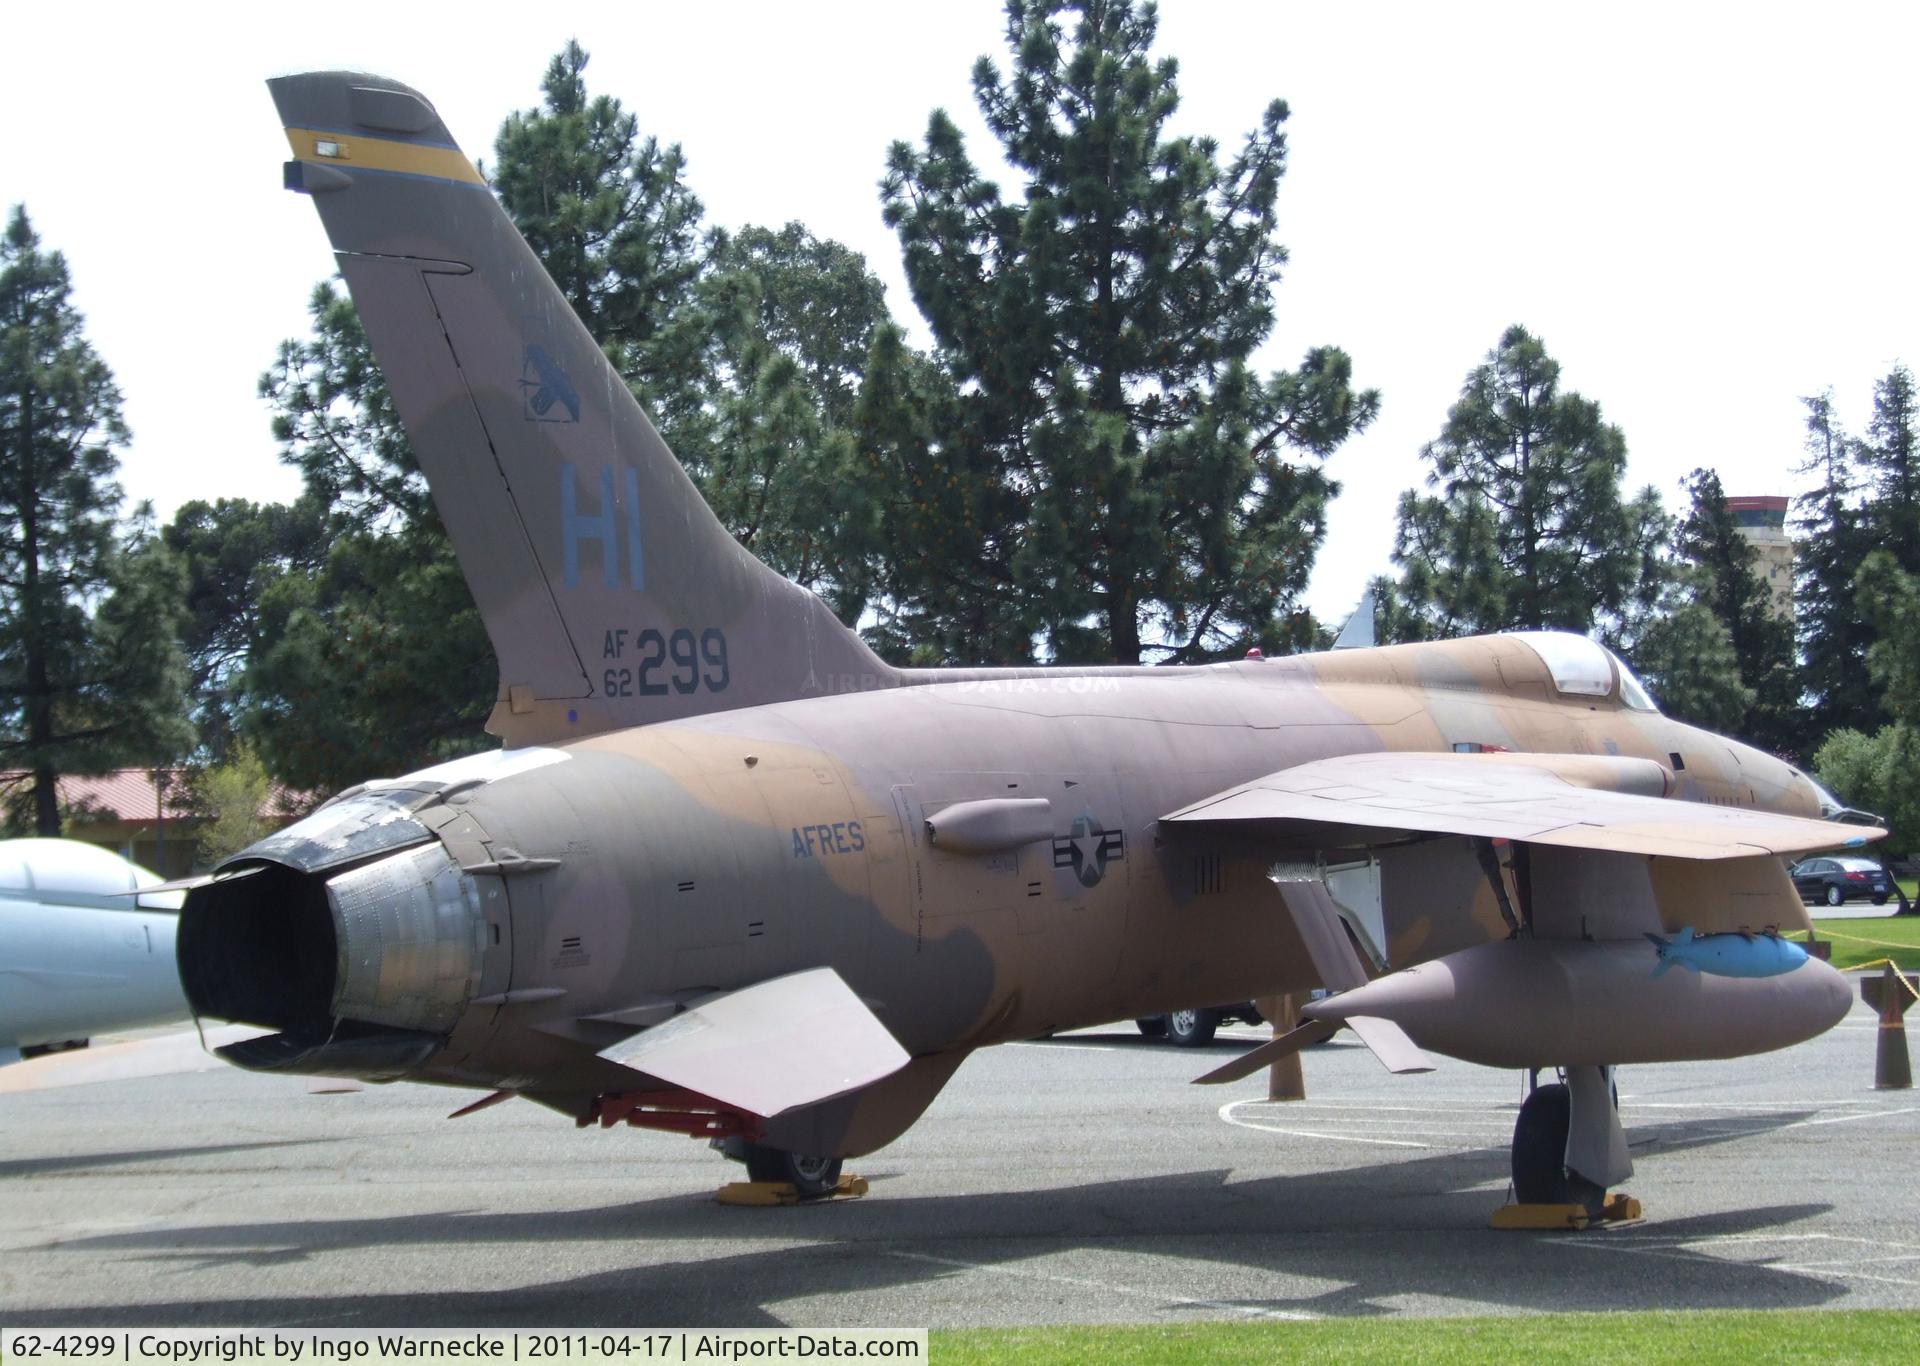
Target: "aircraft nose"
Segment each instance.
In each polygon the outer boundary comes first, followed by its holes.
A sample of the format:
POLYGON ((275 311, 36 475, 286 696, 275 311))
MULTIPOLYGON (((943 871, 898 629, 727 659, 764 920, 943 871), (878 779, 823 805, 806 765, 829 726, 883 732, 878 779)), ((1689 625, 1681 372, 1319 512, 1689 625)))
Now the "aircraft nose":
POLYGON ((1740 779, 1749 787, 1757 804, 1762 808, 1782 813, 1811 817, 1817 814, 1817 804, 1811 784, 1793 767, 1775 756, 1738 741, 1728 741, 1727 745, 1737 764, 1740 779))
POLYGON ((1834 822, 1875 826, 1883 826, 1887 824, 1886 818, 1872 812, 1847 806, 1833 792, 1807 776, 1796 772, 1796 776, 1807 788, 1821 818, 1834 822))

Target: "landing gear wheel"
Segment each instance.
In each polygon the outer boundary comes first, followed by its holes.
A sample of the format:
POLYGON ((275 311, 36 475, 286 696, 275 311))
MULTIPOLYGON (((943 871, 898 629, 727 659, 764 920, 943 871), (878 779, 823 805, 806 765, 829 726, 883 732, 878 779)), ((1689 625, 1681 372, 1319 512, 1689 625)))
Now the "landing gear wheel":
POLYGON ((1221 1018, 1216 1011, 1209 1009, 1190 1009, 1172 1012, 1165 1017, 1167 1035, 1174 1044, 1185 1047, 1200 1047, 1212 1041, 1221 1018))
POLYGON ((1511 1152, 1511 1169, 1516 1201, 1521 1204, 1581 1204, 1591 1212, 1599 1210, 1605 1199, 1605 1189, 1565 1168, 1565 1156, 1571 1113, 1569 1089, 1563 1082, 1538 1086, 1523 1104, 1516 1121, 1511 1152))
POLYGON ((1168 1028, 1166 1016, 1136 1018, 1136 1026, 1142 1036, 1152 1039, 1165 1038, 1168 1028))
POLYGON ((1844 904, 1845 896, 1841 889, 1837 886, 1830 885, 1826 890, 1825 899, 1827 905, 1831 907, 1838 907, 1844 904))
POLYGON ((798 1154, 757 1144, 745 1144, 744 1158, 750 1179, 756 1182, 790 1183, 802 1199, 820 1198, 836 1190, 841 1175, 842 1159, 798 1154))

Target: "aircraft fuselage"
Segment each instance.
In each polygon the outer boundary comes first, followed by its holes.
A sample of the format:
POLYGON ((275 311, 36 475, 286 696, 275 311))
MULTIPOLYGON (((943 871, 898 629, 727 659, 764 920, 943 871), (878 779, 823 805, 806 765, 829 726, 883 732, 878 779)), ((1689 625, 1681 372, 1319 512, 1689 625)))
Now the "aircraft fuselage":
MULTIPOLYGON (((1318 984, 1267 878, 1272 842, 1188 836, 1158 818, 1236 782, 1322 758, 1365 751, 1476 748, 1649 758, 1672 769, 1681 798, 1817 815, 1812 787, 1780 761, 1616 699, 1560 696, 1535 655, 1512 638, 1490 638, 1179 670, 984 674, 963 681, 773 704, 597 736, 568 746, 503 752, 353 795, 248 853, 308 866, 342 886, 340 979, 312 983, 303 1020, 218 1008, 212 1012, 336 1040, 335 1013, 388 1028, 412 1042, 379 1064, 360 1052, 266 1061, 307 1070, 391 1069, 412 1079, 520 1090, 572 1112, 617 1080, 596 1050, 698 998, 819 965, 836 969, 909 1053, 921 1058, 1072 1027, 1318 984), (946 852, 929 841, 926 820, 954 804, 1008 798, 1048 801, 1051 836, 987 853, 946 852), (327 833, 330 819, 412 842, 410 872, 353 873, 370 850, 327 833), (396 912, 394 878, 443 890, 396 912), (368 801, 405 809, 370 821, 354 813, 368 801)), ((1396 968, 1506 934, 1496 901, 1465 839, 1437 839, 1380 855, 1390 955, 1396 968)))

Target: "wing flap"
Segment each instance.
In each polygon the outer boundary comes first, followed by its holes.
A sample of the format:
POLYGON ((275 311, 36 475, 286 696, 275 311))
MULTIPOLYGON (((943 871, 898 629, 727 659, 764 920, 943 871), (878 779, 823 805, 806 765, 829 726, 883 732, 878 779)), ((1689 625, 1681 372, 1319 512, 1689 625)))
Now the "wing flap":
POLYGON ((601 1057, 768 1119, 794 1108, 827 1100, 876 1082, 905 1066, 910 1058, 884 1026, 831 968, 819 968, 765 981, 737 991, 704 998, 670 1021, 601 1050, 601 1057))
POLYGON ((1296 822, 1363 832, 1355 842, 1370 842, 1382 831, 1478 836, 1614 852, 1703 860, 1804 853, 1840 847, 1857 847, 1884 837, 1884 830, 1654 795, 1644 789, 1647 760, 1605 760, 1597 756, 1388 752, 1341 756, 1283 769, 1161 817, 1170 824, 1259 821, 1296 822), (1639 790, 1609 790, 1610 780, 1639 790))

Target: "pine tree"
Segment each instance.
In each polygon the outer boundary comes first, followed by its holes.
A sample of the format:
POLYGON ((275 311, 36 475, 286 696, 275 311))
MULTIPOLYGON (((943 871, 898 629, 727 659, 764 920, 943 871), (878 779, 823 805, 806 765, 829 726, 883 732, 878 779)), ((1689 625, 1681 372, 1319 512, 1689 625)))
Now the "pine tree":
POLYGON ((1874 386, 1873 409, 1867 432, 1858 449, 1858 460, 1868 478, 1867 522, 1876 544, 1889 550, 1900 567, 1909 574, 1920 574, 1920 400, 1916 399, 1914 377, 1907 367, 1897 364, 1874 386))
POLYGON ((309 517, 319 522, 326 541, 323 552, 291 564, 262 583, 245 672, 239 729, 277 779, 300 790, 332 791, 375 773, 396 772, 486 746, 482 727, 498 689, 492 650, 351 300, 331 282, 316 286, 308 307, 314 330, 307 339, 285 341, 261 382, 285 461, 301 471, 309 517))
POLYGON ((1742 681, 1739 658, 1726 625, 1710 606, 1714 586, 1706 575, 1691 565, 1679 566, 1668 597, 1641 625, 1626 646, 1637 673, 1667 715, 1718 732, 1739 733, 1755 703, 1756 692, 1742 681))
POLYGON ((686 462, 711 507, 740 541, 771 567, 823 596, 844 622, 856 624, 875 597, 881 572, 879 523, 886 473, 860 460, 855 418, 868 352, 887 317, 883 287, 859 254, 794 222, 777 231, 751 226, 716 240, 712 273, 700 288, 704 309, 713 322, 720 371, 709 394, 710 439, 698 462, 686 462))
POLYGON ((1272 291, 1286 257, 1275 237, 1275 200, 1285 165, 1285 102, 1272 101, 1238 154, 1222 166, 1214 140, 1166 135, 1178 102, 1176 62, 1151 57, 1157 13, 1127 0, 1009 0, 1005 32, 1014 63, 1007 76, 986 56, 973 69, 975 99, 1021 184, 1008 194, 977 170, 952 119, 936 110, 921 149, 894 143, 881 189, 886 217, 900 237, 909 285, 939 347, 933 376, 952 386, 937 402, 953 419, 933 445, 896 444, 905 521, 935 529, 924 552, 905 544, 896 577, 901 619, 923 623, 935 640, 1023 659, 1036 632, 1053 658, 1138 662, 1146 655, 1198 659, 1262 632, 1291 613, 1324 532, 1324 508, 1335 487, 1319 463, 1376 413, 1377 394, 1353 389, 1346 355, 1316 348, 1295 372, 1258 377, 1248 359, 1273 325, 1272 291), (985 636, 966 630, 984 598, 997 621, 985 636), (964 564, 941 558, 957 549, 975 556, 964 564))
POLYGON ((196 500, 183 504, 161 534, 187 576, 182 643, 188 666, 188 689, 202 757, 207 763, 224 764, 237 741, 245 697, 245 669, 265 645, 261 605, 274 583, 287 574, 313 575, 325 562, 335 527, 325 504, 309 493, 290 505, 253 503, 244 499, 196 500))
POLYGON ((1437 496, 1409 491, 1401 499, 1394 559, 1404 568, 1400 595, 1406 608, 1424 619, 1424 635, 1455 635, 1513 629, 1610 630, 1654 606, 1666 580, 1659 549, 1666 541, 1667 520, 1657 494, 1649 487, 1630 499, 1621 495, 1627 445, 1619 429, 1604 421, 1598 404, 1559 388, 1559 365, 1524 327, 1509 327, 1484 362, 1470 373, 1438 439, 1422 449, 1437 496))
POLYGON ((1818 478, 1815 490, 1796 500, 1795 615, 1803 685, 1810 705, 1804 728, 1813 741, 1843 727, 1871 733, 1886 720, 1863 662, 1875 636, 1872 625, 1854 607, 1854 578, 1873 543, 1857 501, 1856 442, 1841 429, 1830 392, 1801 399, 1806 408, 1806 459, 1797 472, 1818 478))
POLYGON ((1888 849, 1906 855, 1920 848, 1920 577, 1903 570, 1890 550, 1872 551, 1856 577, 1856 608, 1871 622, 1878 638, 1866 655, 1866 670, 1879 693, 1889 721, 1870 734, 1854 728, 1841 728, 1827 737, 1814 759, 1819 779, 1851 806, 1874 811, 1886 819, 1890 832, 1888 849))
POLYGON ((900 663, 926 667, 955 662, 1029 663, 1042 621, 1035 602, 1010 592, 1030 510, 1018 487, 1001 478, 992 444, 972 424, 987 418, 988 405, 965 402, 957 379, 937 358, 910 348, 900 328, 889 323, 876 331, 854 414, 864 487, 877 490, 883 502, 876 519, 886 592, 873 602, 877 621, 863 632, 877 652, 900 663))
POLYGON ((270 584, 258 603, 262 641, 248 669, 242 734, 253 740, 274 778, 304 792, 332 791, 372 775, 397 773, 490 746, 482 727, 497 693, 497 666, 477 611, 443 535, 378 534, 350 530, 337 536, 318 572, 283 574, 270 584))
POLYGON ((182 664, 172 636, 178 616, 179 568, 153 536, 141 510, 130 525, 119 524, 118 451, 130 440, 111 370, 86 341, 63 255, 43 249, 23 207, 14 208, 0 243, 0 765, 28 774, 14 804, 23 824, 42 835, 58 836, 62 824, 54 785, 60 773, 98 773, 123 763, 169 764, 191 743, 181 698, 182 664))
POLYGON ((706 458, 708 400, 720 362, 713 350, 714 317, 696 296, 696 287, 710 272, 713 236, 704 224, 704 206, 685 181, 687 162, 681 147, 640 135, 636 118, 609 94, 589 95, 584 76, 591 56, 571 39, 545 70, 542 106, 508 115, 496 139, 491 181, 505 209, 578 315, 640 397, 661 432, 683 461, 697 466, 706 458))
POLYGON ((1677 529, 1676 552, 1696 572, 1694 597, 1723 627, 1732 650, 1735 678, 1752 697, 1740 716, 1709 721, 1674 705, 1672 696, 1662 696, 1671 714, 1735 733, 1766 749, 1795 754, 1808 742, 1798 705, 1800 688, 1794 656, 1792 622, 1772 611, 1772 593, 1757 571, 1759 555, 1738 530, 1717 472, 1697 468, 1685 482, 1690 504, 1677 529))

